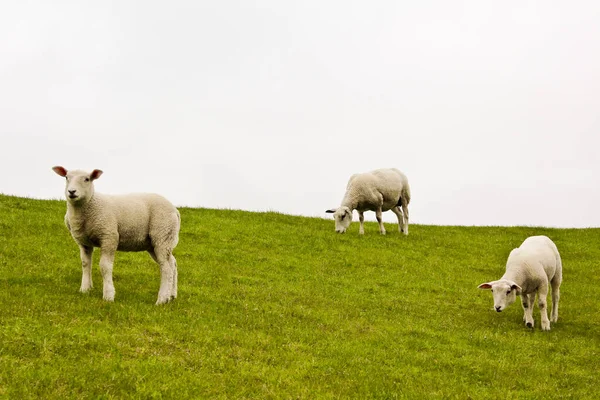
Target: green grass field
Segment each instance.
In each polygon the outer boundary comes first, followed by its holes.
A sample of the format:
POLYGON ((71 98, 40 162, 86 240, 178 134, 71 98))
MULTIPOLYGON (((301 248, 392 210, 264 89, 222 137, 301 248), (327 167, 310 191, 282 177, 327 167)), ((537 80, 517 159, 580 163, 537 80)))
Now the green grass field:
POLYGON ((63 225, 65 202, 34 200, 0 195, 0 398, 104 398, 308 398, 516 398, 539 399, 564 398, 599 398, 600 378, 600 229, 556 229, 525 227, 451 227, 411 225, 409 237, 399 234, 395 225, 387 224, 388 236, 379 236, 375 222, 366 224, 366 235, 360 238, 356 222, 344 236, 335 234, 333 221, 269 213, 183 208, 180 242, 175 252, 179 267, 179 298, 166 306, 155 306, 159 283, 159 269, 146 253, 118 253, 114 270, 116 302, 103 302, 97 251, 94 255, 94 289, 88 294, 79 293, 81 274, 78 248, 63 225), (477 289, 478 284, 501 277, 508 253, 529 235, 546 234, 555 241, 563 258, 564 272, 559 322, 548 333, 540 330, 539 310, 535 307, 535 330, 524 327, 520 300, 503 313, 493 312, 491 293, 477 289))

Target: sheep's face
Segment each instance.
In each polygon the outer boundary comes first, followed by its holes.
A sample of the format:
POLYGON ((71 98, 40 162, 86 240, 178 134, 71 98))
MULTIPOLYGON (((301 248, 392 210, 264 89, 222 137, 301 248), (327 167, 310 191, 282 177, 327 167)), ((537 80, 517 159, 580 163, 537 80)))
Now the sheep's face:
POLYGON ((335 231, 338 233, 345 233, 352 221, 352 210, 348 207, 343 206, 335 210, 333 214, 335 222, 335 231))
POLYGON ((495 282, 484 283, 478 286, 481 289, 487 289, 492 291, 494 303, 494 309, 499 313, 515 302, 517 294, 520 294, 521 287, 514 282, 506 280, 493 281, 495 282))
POLYGON ((57 174, 66 178, 65 196, 68 202, 75 205, 84 203, 90 199, 94 194, 94 186, 93 181, 98 178, 99 178, 103 171, 95 170, 90 173, 79 170, 68 171, 62 167, 54 167, 53 169, 57 174))

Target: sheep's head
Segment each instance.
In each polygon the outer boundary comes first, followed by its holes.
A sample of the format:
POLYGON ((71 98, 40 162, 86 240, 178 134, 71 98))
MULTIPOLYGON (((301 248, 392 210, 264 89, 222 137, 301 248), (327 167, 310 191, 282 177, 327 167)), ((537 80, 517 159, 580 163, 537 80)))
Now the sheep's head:
POLYGON ((333 213, 334 218, 335 222, 335 231, 338 233, 345 233, 352 221, 352 211, 349 207, 343 206, 336 209, 332 209, 325 211, 328 213, 333 213))
POLYGON ((78 170, 67 171, 64 167, 56 166, 51 169, 60 176, 67 178, 66 179, 65 195, 68 202, 73 205, 82 204, 89 200, 94 194, 94 188, 93 181, 101 176, 103 172, 100 170, 96 169, 89 173, 84 171, 78 170))
POLYGON ((499 313, 515 302, 517 295, 520 295, 521 291, 521 287, 511 280, 501 280, 480 284, 478 288, 492 291, 494 302, 494 309, 499 313))

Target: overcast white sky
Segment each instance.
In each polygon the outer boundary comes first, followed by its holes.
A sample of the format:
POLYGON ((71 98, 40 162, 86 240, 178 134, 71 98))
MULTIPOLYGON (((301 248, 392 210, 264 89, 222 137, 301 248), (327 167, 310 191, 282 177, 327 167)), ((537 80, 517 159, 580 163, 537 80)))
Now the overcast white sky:
MULTIPOLYGON (((96 190, 107 193, 151 191, 163 194, 177 205, 279 211, 292 214, 325 217, 324 210, 340 204, 349 175, 382 167, 396 167, 407 174, 412 188, 411 218, 414 223, 476 225, 540 225, 564 227, 600 226, 599 150, 600 140, 600 1, 295 1, 48 1, 4 1, 0 13, 0 189, 1 193, 44 198, 62 198, 64 181, 50 170, 56 164, 71 169, 103 169, 104 175, 96 183, 96 190)), ((391 212, 385 220, 396 220, 391 212)))

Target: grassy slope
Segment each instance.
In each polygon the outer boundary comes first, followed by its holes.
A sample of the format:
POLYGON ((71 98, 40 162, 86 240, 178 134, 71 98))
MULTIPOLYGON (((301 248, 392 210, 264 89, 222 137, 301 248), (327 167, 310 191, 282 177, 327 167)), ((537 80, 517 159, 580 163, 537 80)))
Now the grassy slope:
POLYGON ((358 236, 356 223, 347 235, 335 235, 332 221, 263 213, 201 209, 181 209, 183 226, 176 254, 179 266, 179 299, 163 307, 154 306, 160 275, 147 253, 118 253, 115 265, 116 303, 107 303, 101 300, 101 279, 94 253, 94 290, 86 295, 78 293, 81 276, 78 250, 63 224, 65 202, 33 200, 0 196, 0 398, 188 398, 234 398, 441 397, 445 398, 520 397, 525 398, 594 397, 599 387, 600 325, 597 312, 600 304, 600 229, 553 229, 522 227, 448 227, 412 225, 409 237, 402 236, 389 224, 387 236, 381 238, 374 223, 367 224, 365 237, 358 236), (539 330, 539 311, 535 311, 536 329, 524 328, 520 303, 499 314, 493 312, 491 294, 475 288, 481 282, 501 277, 508 252, 527 236, 544 233, 554 239, 564 259, 564 278, 559 322, 548 333, 539 330))

